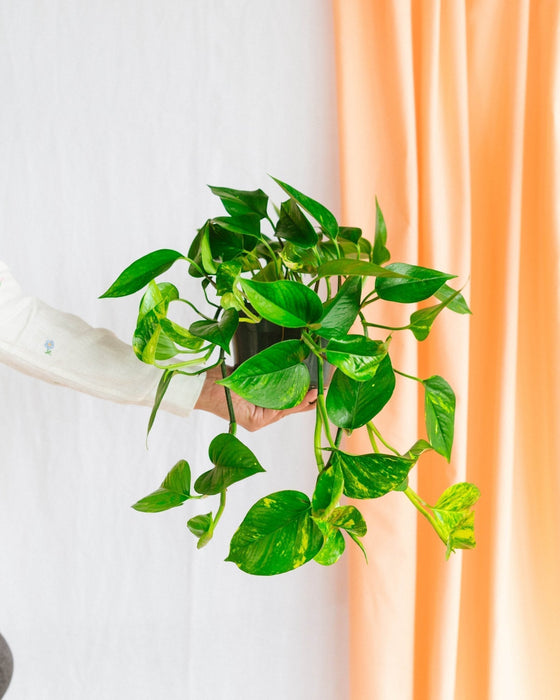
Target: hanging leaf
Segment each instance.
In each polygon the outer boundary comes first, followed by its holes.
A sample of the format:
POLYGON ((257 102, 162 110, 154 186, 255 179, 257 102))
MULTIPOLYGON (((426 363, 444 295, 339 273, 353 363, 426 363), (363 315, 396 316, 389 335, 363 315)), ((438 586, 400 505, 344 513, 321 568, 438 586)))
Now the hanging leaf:
POLYGON ((135 355, 142 361, 148 364, 153 364, 156 359, 156 353, 161 332, 160 319, 156 311, 152 310, 143 316, 138 323, 133 336, 132 345, 135 355))
POLYGON ((337 367, 348 376, 357 381, 372 380, 381 362, 387 356, 387 344, 381 341, 375 341, 360 335, 348 335, 344 338, 330 339, 326 349, 326 358, 329 363, 337 367))
POLYGON ((376 453, 361 455, 353 455, 337 450, 333 455, 333 464, 340 465, 344 478, 344 493, 351 498, 364 499, 376 498, 384 495, 399 486, 408 474, 414 462, 408 458, 392 455, 376 453))
POLYGON ((471 549, 475 547, 476 543, 474 536, 474 513, 471 509, 480 497, 480 491, 475 485, 465 482, 450 486, 442 495, 432 510, 437 522, 437 532, 447 545, 446 559, 457 549, 471 549))
POLYGON ((361 277, 351 277, 345 281, 333 299, 325 305, 323 315, 320 322, 322 327, 316 333, 324 338, 340 338, 346 336, 353 324, 359 312, 361 299, 362 281, 361 277))
POLYGON ((249 302, 262 317, 278 325, 293 328, 298 328, 317 323, 323 312, 323 308, 320 299, 314 291, 297 282, 284 280, 276 282, 256 282, 242 279, 240 284, 249 302))
POLYGON ((212 440, 209 449, 209 457, 215 467, 201 475, 196 481, 194 487, 198 493, 206 495, 214 495, 219 493, 235 483, 251 476, 256 473, 265 471, 251 450, 232 434, 226 433, 219 435, 212 440))
POLYGON ((436 451, 450 461, 454 432, 454 421, 456 400, 453 390, 446 380, 439 376, 435 375, 422 382, 425 389, 425 414, 426 426, 429 442, 436 451))
POLYGON ((211 539, 213 534, 213 517, 211 512, 209 513, 195 516, 187 521, 187 528, 198 538, 197 549, 204 547, 211 539))
POLYGON ((239 323, 239 312, 234 308, 226 309, 218 321, 207 321, 203 320, 194 322, 189 328, 189 332, 193 335, 204 339, 220 347, 226 352, 230 353, 230 343, 237 328, 239 323))
POLYGON ((312 225, 298 206, 294 199, 290 199, 282 203, 280 213, 279 219, 276 226, 276 236, 287 240, 303 248, 311 248, 317 244, 319 238, 312 225))
POLYGON ((260 189, 253 191, 238 190, 229 188, 221 187, 209 186, 212 193, 220 198, 227 212, 232 216, 248 214, 257 214, 261 219, 266 218, 267 214, 268 196, 260 189))
POLYGON ((318 477, 312 500, 313 518, 324 520, 328 519, 330 515, 342 497, 344 485, 343 475, 340 466, 331 464, 322 470, 318 477))
POLYGON ((177 251, 166 249, 161 249, 148 254, 140 258, 134 262, 121 273, 117 279, 100 298, 119 297, 129 295, 139 290, 147 284, 151 280, 164 272, 172 266, 174 262, 185 257, 177 251))
POLYGON ((142 298, 139 309, 138 320, 139 320, 150 311, 154 310, 159 317, 163 318, 166 316, 168 308, 170 302, 179 298, 179 293, 177 289, 173 284, 165 282, 161 283, 157 283, 152 279, 148 285, 147 291, 142 298))
POLYGON ((395 386, 395 377, 388 353, 380 363, 372 379, 364 381, 355 381, 339 370, 335 371, 331 380, 326 400, 327 411, 330 419, 337 427, 352 430, 363 426, 375 417, 387 403, 392 396, 395 386))
POLYGON ((162 401, 169 386, 171 380, 175 373, 172 369, 171 371, 164 371, 157 386, 155 398, 151 413, 149 419, 147 429, 147 436, 149 435, 162 401))
POLYGON ((336 219, 332 213, 324 206, 308 196, 303 194, 291 186, 275 178, 272 178, 275 182, 318 222, 328 237, 332 239, 336 239, 338 235, 338 224, 336 219))
POLYGON ((428 337, 433 323, 442 310, 449 306, 453 301, 455 297, 460 293, 456 291, 450 295, 440 304, 430 307, 418 310, 413 313, 410 318, 409 328, 412 332, 417 340, 421 341, 428 337))
POLYGON ((372 254, 372 262, 381 265, 390 259, 390 253, 386 247, 387 235, 387 231, 385 221, 376 197, 376 225, 374 243, 372 254))
POLYGON ((313 560, 323 566, 330 566, 337 562, 344 552, 345 548, 345 541, 343 536, 339 529, 332 526, 325 522, 319 521, 317 524, 324 538, 323 546, 313 560))
POLYGON ((349 534, 353 534, 359 537, 364 537, 367 533, 367 525, 361 512, 355 506, 349 505, 338 507, 333 511, 328 521, 331 525, 346 530, 349 534))
POLYGON ((426 268, 420 267, 403 263, 391 263, 384 268, 405 276, 400 278, 383 278, 378 276, 375 283, 375 290, 379 297, 386 300, 402 303, 413 303, 421 301, 431 296, 449 279, 456 276, 426 268))
POLYGON ((297 568, 316 556, 323 544, 323 536, 319 528, 311 517, 311 503, 306 495, 297 491, 279 491, 259 500, 249 511, 231 540, 230 551, 226 560, 236 563, 239 568, 249 574, 262 575, 274 575, 287 572, 297 568))
POLYGON ((216 382, 227 387, 253 404, 267 408, 280 409, 290 408, 300 404, 308 390, 310 381, 309 371, 304 362, 310 350, 299 340, 287 340, 273 345, 244 362, 225 379, 216 382))
POLYGON ((184 460, 180 460, 172 469, 165 478, 160 488, 140 500, 132 506, 136 510, 151 513, 164 511, 181 505, 190 498, 190 486, 191 474, 189 464, 184 460))
POLYGON ((453 297, 451 301, 448 304, 448 308, 453 311, 460 314, 472 314, 462 294, 451 288, 449 285, 445 284, 435 292, 435 296, 441 301, 447 301, 449 297, 453 297))

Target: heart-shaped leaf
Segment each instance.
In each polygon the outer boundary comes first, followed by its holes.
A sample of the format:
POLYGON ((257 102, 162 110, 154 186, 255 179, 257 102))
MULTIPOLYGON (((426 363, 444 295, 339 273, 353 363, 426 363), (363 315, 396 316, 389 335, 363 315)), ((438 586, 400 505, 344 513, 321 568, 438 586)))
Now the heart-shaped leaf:
POLYGON ((367 533, 367 525, 363 516, 355 506, 349 505, 338 507, 333 511, 328 521, 332 525, 342 529, 359 537, 364 537, 367 533))
POLYGON ((333 463, 340 465, 344 478, 344 493, 351 498, 364 499, 376 498, 384 495, 401 484, 414 464, 413 460, 401 456, 374 453, 362 455, 353 455, 337 450, 333 455, 333 463))
POLYGON ((439 376, 435 375, 422 382, 425 389, 425 403, 424 401, 426 426, 429 442, 436 451, 450 461, 454 435, 454 421, 456 400, 453 390, 446 380, 439 376))
POLYGON ((220 198, 227 212, 231 215, 257 214, 261 219, 267 217, 268 196, 260 189, 253 191, 238 190, 224 187, 209 186, 212 193, 220 198))
POLYGON ((436 518, 438 533, 447 545, 446 558, 457 549, 473 549, 476 544, 474 536, 474 513, 471 509, 480 497, 480 491, 475 485, 463 482, 451 486, 444 492, 432 510, 436 518))
POLYGON ((326 400, 327 411, 330 419, 337 427, 352 430, 363 426, 375 417, 387 403, 393 394, 395 383, 395 377, 388 353, 380 363, 372 379, 358 382, 352 379, 339 370, 335 371, 331 381, 326 400))
POLYGON ((294 199, 290 199, 282 203, 280 213, 279 219, 276 226, 276 235, 280 238, 287 240, 302 248, 311 248, 317 244, 319 238, 312 225, 298 206, 294 199))
POLYGON ((454 293, 447 296, 443 302, 437 305, 418 310, 411 314, 409 328, 419 342, 426 339, 437 316, 447 307, 452 303, 455 297, 459 295, 459 291, 454 291, 454 293))
POLYGON ((239 323, 239 312, 234 308, 226 309, 218 321, 207 321, 203 320, 194 322, 189 328, 189 332, 193 335, 204 339, 220 347, 226 352, 230 353, 230 343, 237 328, 239 323))
POLYGON ((262 575, 275 575, 296 569, 317 555, 323 544, 323 536, 319 528, 311 517, 311 503, 306 495, 297 491, 279 491, 259 500, 249 511, 231 540, 230 551, 226 561, 232 561, 242 570, 249 574, 262 575))
POLYGON ((196 481, 194 487, 198 493, 206 495, 218 494, 233 484, 249 477, 256 473, 265 471, 251 450, 242 443, 238 438, 231 434, 224 433, 215 437, 212 441, 209 448, 209 457, 215 467, 201 475, 196 481))
POLYGON ((402 303, 413 303, 421 301, 431 296, 446 283, 444 282, 456 276, 427 268, 401 263, 391 263, 384 268, 405 276, 400 278, 383 278, 378 276, 375 283, 375 290, 379 297, 386 300, 402 303))
POLYGON ((320 299, 315 292, 304 285, 297 282, 284 280, 275 282, 256 282, 242 279, 240 284, 249 302, 262 317, 280 326, 298 328, 317 323, 323 312, 323 308, 320 299))
POLYGON ((331 526, 330 524, 321 521, 317 523, 324 538, 324 542, 318 554, 314 557, 314 561, 323 566, 329 566, 335 564, 345 551, 345 541, 343 536, 339 529, 331 526))
POLYGON ((276 344, 266 349, 244 362, 226 378, 216 383, 227 387, 253 404, 267 408, 280 409, 290 408, 300 404, 308 390, 310 381, 309 371, 304 362, 310 351, 300 340, 287 340, 276 344))
POLYGON ((336 219, 332 213, 325 207, 313 199, 295 189, 295 188, 273 177, 274 181, 318 222, 328 237, 332 239, 336 239, 338 235, 338 224, 336 219))
POLYGON ((160 249, 144 256, 135 261, 122 272, 117 279, 100 298, 117 297, 129 295, 137 291, 143 287, 151 280, 164 272, 172 266, 175 261, 184 257, 182 254, 176 251, 167 249, 160 249))
POLYGON ((189 464, 184 460, 180 460, 170 471, 164 480, 160 488, 150 494, 137 502, 132 507, 136 510, 143 512, 161 512, 180 505, 190 498, 190 486, 191 474, 189 464))
POLYGON ((348 335, 344 338, 334 338, 329 341, 326 350, 326 358, 329 363, 337 367, 348 376, 357 381, 372 380, 380 364, 387 354, 387 344, 381 341, 375 341, 360 335, 348 335))
POLYGON ((333 299, 325 305, 323 315, 320 322, 322 327, 316 332, 323 338, 340 338, 346 336, 353 324, 357 316, 360 309, 360 305, 362 285, 362 279, 359 277, 351 277, 345 281, 333 299))

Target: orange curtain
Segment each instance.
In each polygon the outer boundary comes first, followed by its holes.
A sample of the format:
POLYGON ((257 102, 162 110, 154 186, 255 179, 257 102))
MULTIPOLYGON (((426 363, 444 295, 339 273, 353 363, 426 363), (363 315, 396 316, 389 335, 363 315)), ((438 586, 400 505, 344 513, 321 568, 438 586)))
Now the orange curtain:
MULTIPOLYGON (((343 220, 374 232, 374 196, 378 197, 387 222, 392 258, 457 273, 474 312, 471 318, 442 313, 428 339, 418 345, 410 334, 392 348, 393 365, 420 378, 440 373, 453 385, 457 396, 456 433, 451 463, 423 456, 417 467, 415 489, 430 503, 451 483, 466 480, 476 483, 483 494, 476 508, 477 549, 445 557, 442 544, 403 496, 396 492, 363 507, 368 523, 368 566, 359 553, 352 555, 350 577, 350 697, 354 700, 522 700, 560 697, 560 479, 556 450, 560 440, 559 381, 560 335, 560 2, 553 0, 334 0, 340 119, 343 220)), ((378 420, 388 439, 406 450, 423 430, 423 417, 414 382, 398 381, 393 405, 378 420)), ((352 436, 352 451, 369 451, 362 435, 352 436)), ((392 320, 406 323, 411 309, 403 307, 392 320)))

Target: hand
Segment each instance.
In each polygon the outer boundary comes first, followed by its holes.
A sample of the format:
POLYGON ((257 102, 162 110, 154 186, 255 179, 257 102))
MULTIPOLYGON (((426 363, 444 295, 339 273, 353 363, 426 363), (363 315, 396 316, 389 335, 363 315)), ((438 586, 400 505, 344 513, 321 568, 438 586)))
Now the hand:
MULTIPOLYGON (((231 391, 231 396, 237 424, 252 432, 269 425, 289 415, 310 410, 314 407, 317 397, 317 390, 310 390, 299 405, 293 408, 281 410, 269 409, 256 406, 252 404, 231 391)), ((198 400, 194 408, 198 410, 203 410, 229 421, 229 416, 224 388, 214 383, 223 377, 219 368, 212 368, 207 372, 204 384, 198 400)))

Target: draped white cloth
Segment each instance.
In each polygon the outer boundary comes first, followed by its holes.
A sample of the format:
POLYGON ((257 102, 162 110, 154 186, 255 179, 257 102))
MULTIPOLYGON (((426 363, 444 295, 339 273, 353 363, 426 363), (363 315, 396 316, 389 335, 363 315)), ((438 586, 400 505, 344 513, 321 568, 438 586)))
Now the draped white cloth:
MULTIPOLYGON (((330 4, 319 0, 215 1, 56 2, 0 0, 0 254, 27 293, 129 340, 139 299, 101 300, 96 299, 130 261, 160 246, 186 251, 197 226, 222 209, 205 184, 253 189, 261 186, 281 201, 265 174, 279 177, 338 210, 337 136, 330 4)), ((0 365, 0 629, 13 650, 15 666, 9 700, 179 700, 344 698, 347 690, 346 564, 326 570, 314 564, 274 579, 251 578, 225 562, 229 538, 252 503, 265 494, 286 487, 311 491, 314 475, 309 416, 293 416, 256 434, 242 434, 268 471, 231 488, 227 510, 212 543, 199 552, 184 524, 189 516, 211 510, 205 502, 157 515, 139 514, 128 506, 156 487, 177 459, 187 458, 196 474, 208 468, 207 444, 225 425, 208 414, 195 412, 188 418, 160 414, 145 449, 146 408, 120 405, 47 384, 0 365)), ((170 277, 189 294, 197 294, 179 267, 170 277)))

